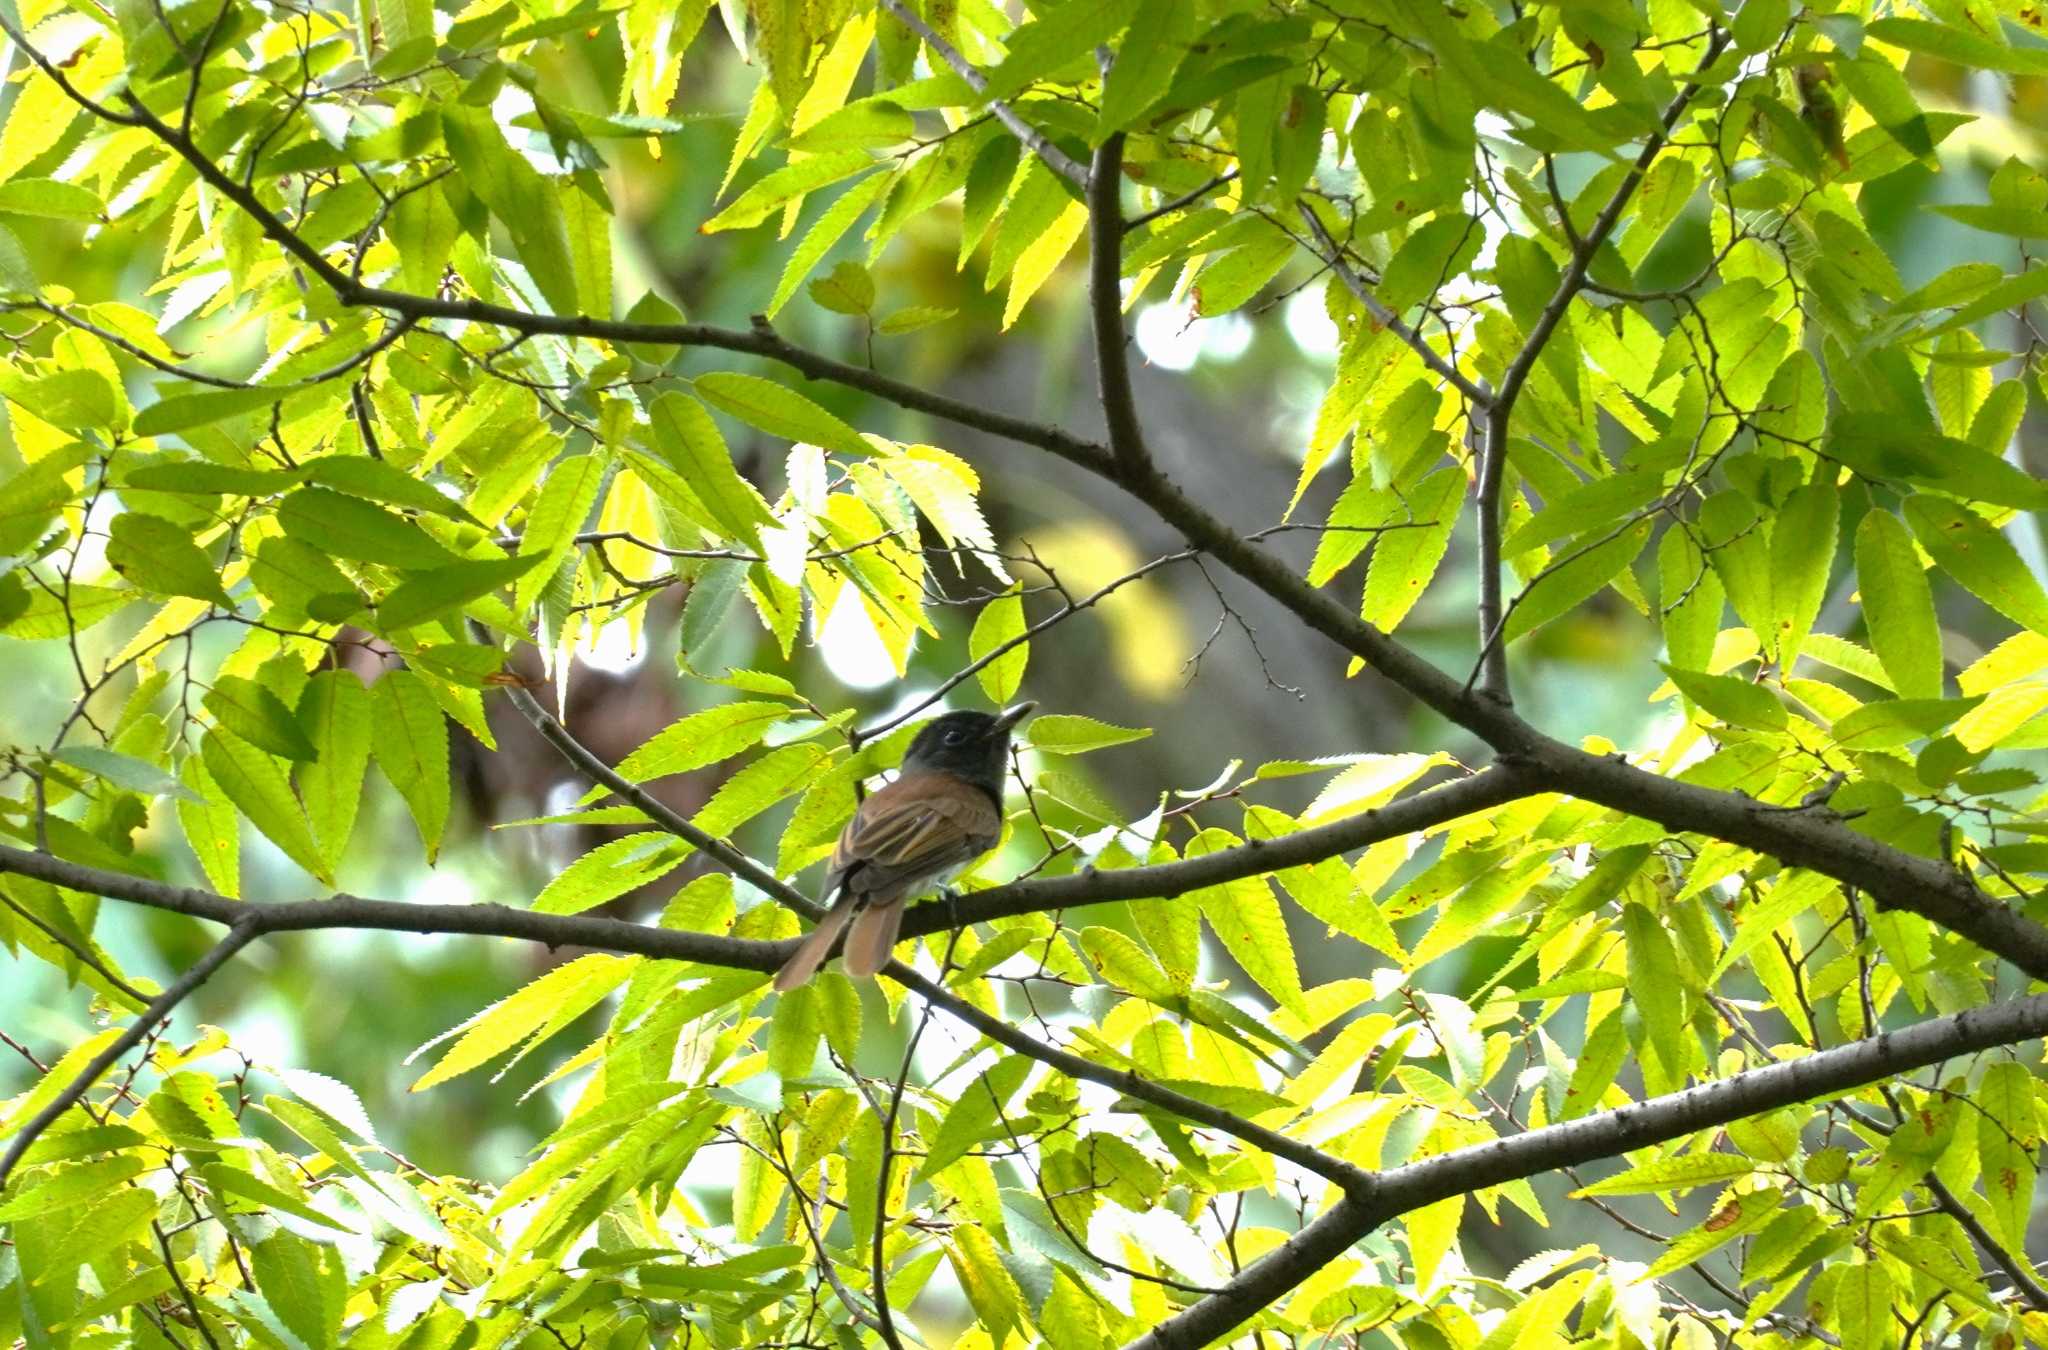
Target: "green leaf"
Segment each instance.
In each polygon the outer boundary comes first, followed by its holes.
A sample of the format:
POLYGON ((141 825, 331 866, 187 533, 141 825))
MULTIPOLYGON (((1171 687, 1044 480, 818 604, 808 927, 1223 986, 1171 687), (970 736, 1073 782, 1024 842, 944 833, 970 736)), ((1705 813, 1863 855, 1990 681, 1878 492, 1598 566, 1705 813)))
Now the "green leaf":
POLYGON ((347 670, 324 670, 314 674, 299 697, 297 721, 317 751, 317 758, 297 770, 300 794, 319 851, 331 872, 338 871, 356 821, 373 734, 371 700, 359 677, 347 670))
POLYGON ((321 487, 305 487, 287 495, 277 509, 276 519, 287 535, 323 553, 342 558, 409 569, 423 569, 441 566, 456 560, 450 552, 412 522, 364 500, 321 487))
POLYGON ((1590 1030, 1568 1080, 1561 1119, 1573 1119, 1598 1109, 1627 1055, 1629 1047, 1621 1009, 1610 1009, 1590 1030))
POLYGON ((1034 748, 1059 754, 1076 754, 1144 739, 1152 734, 1150 729, 1121 727, 1085 716, 1049 714, 1033 718, 1026 729, 1026 738, 1034 748))
POLYGON ((1627 984, 1645 1032, 1645 1048, 1660 1064, 1662 1073, 1653 1073, 1647 1058, 1643 1064, 1646 1091, 1653 1093, 1677 1087, 1682 1081, 1687 1060, 1684 1048, 1686 999, 1675 946, 1657 915, 1644 905, 1631 903, 1622 906, 1628 966, 1627 984))
MULTIPOLYGON (((1031 84, 1074 62, 1087 61, 1092 68, 1094 48, 1111 42, 1131 21, 1137 11, 1137 0, 1094 0, 1089 4, 1046 7, 1037 17, 1013 30, 1004 40, 1008 55, 993 69, 987 72, 987 87, 981 92, 984 100, 1008 99, 1031 84)), ((999 1346, 1002 1338, 997 1333, 993 1338, 999 1346)))
MULTIPOLYGON (((1308 1011, 1283 912, 1266 877, 1254 876, 1200 889, 1194 897, 1205 919, 1233 957, 1279 1005, 1306 1021, 1308 1011)), ((1235 846, 1238 841, 1225 830, 1205 830, 1188 843, 1184 856, 1194 858, 1235 846)))
POLYGON ((566 457, 552 467, 526 517, 520 541, 520 554, 541 558, 540 564, 518 581, 517 604, 522 610, 536 602, 574 546, 576 537, 587 523, 605 476, 606 460, 596 453, 566 457))
POLYGON ((360 497, 412 508, 471 524, 481 524, 459 501, 437 490, 430 484, 382 460, 352 455, 332 455, 311 461, 303 467, 302 474, 307 481, 360 497))
POLYGON ((407 670, 385 672, 368 690, 375 733, 371 738, 372 753, 380 770, 404 798, 421 835, 429 864, 436 858, 449 812, 451 790, 448 731, 441 707, 420 677, 407 670))
POLYGON ((555 182, 545 177, 509 144, 490 110, 450 101, 439 104, 443 139, 462 176, 461 181, 505 227, 522 262, 555 313, 576 314, 578 302, 573 263, 561 201, 555 182))
POLYGON ((1780 669, 1790 671, 1825 599, 1836 548, 1840 494, 1831 480, 1832 474, 1824 464, 1817 469, 1818 478, 1793 492, 1780 509, 1771 533, 1772 595, 1777 624, 1772 636, 1780 669))
POLYGON ((1787 724, 1788 716, 1783 705, 1769 690, 1745 680, 1682 669, 1666 663, 1660 663, 1679 691, 1694 703, 1724 722, 1760 730, 1782 730, 1787 724))
POLYGON ((1933 154, 1934 136, 1903 74, 1873 49, 1865 48, 1858 59, 1838 61, 1830 67, 1883 130, 1917 160, 1933 154))
POLYGON ((979 682, 991 701, 999 706, 1007 705, 1015 696, 1026 668, 1029 655, 1029 643, 1020 640, 1027 628, 1021 595, 1014 589, 987 602, 979 612, 969 638, 969 659, 978 662, 1008 642, 1016 644, 977 672, 979 682))
POLYGON ((455 615, 466 605, 516 582, 545 560, 541 554, 523 553, 517 556, 466 561, 411 574, 374 607, 375 623, 382 632, 395 633, 436 618, 455 615))
POLYGON ((858 260, 846 259, 837 264, 829 275, 811 281, 806 289, 814 302, 827 310, 851 316, 863 316, 869 314, 875 304, 876 292, 874 277, 858 260))
POLYGON ((209 883, 221 894, 231 897, 239 895, 239 819, 233 804, 207 771, 202 755, 187 755, 180 767, 180 779, 188 793, 178 799, 176 808, 181 830, 209 883))
POLYGON ((317 848, 304 813, 276 759, 225 729, 216 729, 204 735, 200 749, 208 775, 232 804, 261 832, 298 865, 326 884, 333 885, 333 872, 317 848))
POLYGON ((722 761, 752 747, 792 713, 787 704, 764 701, 726 703, 681 718, 638 747, 618 767, 619 774, 638 783, 674 774, 688 772, 722 761))
POLYGON ((1391 531, 1377 541, 1369 564, 1361 616, 1370 624, 1387 632, 1395 629, 1420 598, 1444 557, 1465 487, 1463 471, 1453 466, 1435 471, 1406 492, 1415 527, 1391 531))
POLYGON ((895 180, 890 174, 876 174, 861 180, 850 187, 821 214, 792 252, 765 312, 771 319, 779 312, 817 265, 846 232, 895 180))
POLYGON ((1193 288, 1196 313, 1205 318, 1233 311, 1256 297, 1296 254, 1298 245, 1289 235, 1276 229, 1259 230, 1250 241, 1211 258, 1199 273, 1193 288))
POLYGON ((676 392, 659 398, 650 410, 654 446, 681 476, 727 538, 744 543, 750 550, 760 550, 759 528, 777 524, 761 494, 737 472, 730 452, 712 417, 698 401, 676 392))
POLYGON ((2033 47, 2018 47, 1964 29, 1904 15, 1892 15, 1872 20, 1863 26, 1866 35, 1884 43, 1979 70, 2035 75, 2048 74, 2048 53, 2033 47))
POLYGON ((108 564, 131 583, 154 595, 195 597, 226 606, 232 605, 211 558, 194 541, 189 531, 164 518, 128 510, 113 519, 106 553, 108 564))
POLYGON ((1894 1291, 1890 1276, 1881 1263, 1866 1259, 1861 1263, 1839 1268, 1833 1290, 1832 1319, 1844 1350, 1883 1350, 1895 1343, 1894 1291))
POLYGON ((2033 1075, 2021 1064, 2003 1060, 1988 1067, 1974 1095, 1982 1111, 1974 1119, 1983 1189, 2001 1239, 2010 1251, 2025 1252, 2037 1181, 2037 1159, 2041 1136, 2033 1075))
POLYGON ((814 744, 801 743, 774 749, 729 778, 691 822, 711 834, 722 837, 778 801, 805 788, 828 758, 828 751, 814 744))
POLYGON ((1183 0, 1141 0, 1102 87, 1095 134, 1098 143, 1111 133, 1130 127, 1165 94, 1186 51, 1195 13, 1183 0))
POLYGON ((684 841, 659 833, 642 831, 603 843, 580 857, 556 874, 533 902, 534 912, 552 914, 574 914, 609 902, 638 887, 653 882, 680 864, 693 850, 684 841))
POLYGON ((316 598, 360 593, 349 579, 321 549, 300 540, 283 536, 271 536, 260 541, 251 560, 249 576, 258 593, 273 605, 289 612, 304 613, 316 598))
POLYGON ((605 954, 589 954, 560 965, 406 1056, 407 1065, 451 1035, 459 1037, 446 1053, 410 1087, 413 1092, 423 1091, 483 1065, 551 1025, 564 1026, 595 1005, 625 981, 639 963, 640 958, 605 954))
POLYGON ((872 454, 872 447, 848 424, 804 396, 773 381, 755 376, 725 372, 714 372, 695 378, 695 391, 714 407, 772 436, 860 456, 872 454))
POLYGON ((1905 500, 1905 514, 1917 540, 1942 571, 2006 617, 2037 633, 2048 634, 2048 596, 2008 540, 1976 513, 1949 499, 1920 494, 1905 500))
POLYGON ((842 150, 806 156, 760 178, 698 229, 705 234, 757 226, 794 199, 874 167, 878 162, 864 150, 842 150))
POLYGON ((1941 636, 1930 586, 1909 532, 1890 512, 1873 509, 1864 514, 1855 536, 1855 558, 1863 611, 1873 649, 1900 696, 1919 699, 1940 698, 1943 685, 1943 660, 1941 636))
POLYGON ((58 219, 94 223, 105 220, 105 208, 98 196, 90 190, 75 183, 47 178, 14 177, 0 183, 0 213, 42 218, 58 219))
POLYGON ((1725 1199, 1704 1223, 1672 1243, 1663 1255, 1638 1277, 1641 1281, 1659 1279, 1692 1264, 1717 1249, 1764 1226, 1779 1212, 1785 1197, 1783 1191, 1770 1187, 1725 1199))
POLYGON ((813 154, 848 149, 876 150, 891 147, 914 137, 915 123, 912 114, 885 98, 877 97, 849 103, 825 116, 785 142, 787 148, 813 154))
POLYGON ((1650 538, 1651 522, 1646 518, 1574 555, 1569 554, 1532 581, 1516 598, 1512 612, 1508 615, 1501 641, 1511 641, 1571 611, 1619 576, 1642 550, 1650 538))
POLYGON ((169 395, 140 410, 134 419, 133 430, 139 436, 157 436, 210 426, 248 413, 276 408, 288 397, 305 393, 311 386, 281 386, 218 390, 169 395))
POLYGON ((150 797, 170 795, 195 803, 202 799, 159 766, 120 752, 93 746, 67 746, 58 750, 52 758, 85 770, 122 788, 150 797))
POLYGON ((999 1115, 1029 1076, 1034 1062, 1022 1055, 1010 1055, 998 1060, 987 1072, 967 1085, 957 1096, 930 1141, 926 1155, 916 1174, 921 1179, 932 1177, 992 1135, 1000 1136, 999 1115))
POLYGON ((1441 213, 1411 232, 1382 271, 1376 298, 1397 315, 1432 297, 1437 289, 1464 272, 1471 265, 1485 239, 1485 230, 1476 219, 1458 210, 1441 213))
POLYGON ((1755 1163, 1743 1156, 1723 1153, 1693 1153, 1651 1160, 1571 1192, 1576 1197, 1671 1193, 1748 1176, 1757 1170, 1755 1163))
POLYGON ((268 688, 248 678, 239 676, 219 676, 202 699, 205 707, 225 727, 250 744, 275 755, 298 761, 312 761, 317 754, 314 746, 279 697, 268 688))

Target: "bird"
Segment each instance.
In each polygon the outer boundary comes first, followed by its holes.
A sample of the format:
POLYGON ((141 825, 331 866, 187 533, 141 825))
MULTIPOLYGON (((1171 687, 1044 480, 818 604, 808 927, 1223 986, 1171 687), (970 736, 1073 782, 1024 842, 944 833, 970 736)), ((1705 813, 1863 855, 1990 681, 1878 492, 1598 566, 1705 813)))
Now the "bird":
POLYGON ((872 977, 890 960, 907 900, 945 883, 996 845, 1001 834, 1004 768, 1012 730, 1036 705, 1026 701, 995 714, 973 711, 948 712, 922 727, 907 748, 898 778, 864 798, 839 837, 828 866, 821 898, 832 907, 774 977, 773 989, 785 993, 807 983, 831 955, 843 932, 845 972, 856 977, 872 977))

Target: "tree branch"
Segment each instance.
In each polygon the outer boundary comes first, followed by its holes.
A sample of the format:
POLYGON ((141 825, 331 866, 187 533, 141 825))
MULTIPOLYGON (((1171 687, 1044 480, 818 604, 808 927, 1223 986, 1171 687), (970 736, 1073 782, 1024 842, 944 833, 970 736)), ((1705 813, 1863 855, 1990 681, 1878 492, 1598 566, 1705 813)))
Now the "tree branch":
MULTIPOLYGON (((1483 695, 1506 706, 1511 700, 1504 627, 1501 501, 1513 409, 1544 347, 1585 285, 1588 269, 1619 222, 1624 209, 1700 86, 1687 82, 1663 112, 1659 130, 1648 137, 1632 166, 1584 235, 1577 239, 1556 289, 1539 314, 1523 344, 1511 360, 1487 409, 1476 498, 1478 549, 1480 654, 1478 688, 1483 695)), ((1694 74, 1702 73, 1716 61, 1727 40, 1724 30, 1713 29, 1694 74)))
POLYGON ((1124 229, 1120 197, 1124 135, 1120 131, 1108 137, 1095 153, 1088 189, 1090 254, 1089 297, 1100 401, 1104 412, 1110 449, 1120 474, 1137 477, 1151 469, 1133 393, 1127 351, 1128 337, 1122 320, 1121 241, 1124 229))
POLYGON ((1290 1242, 1252 1264, 1222 1288, 1128 1345, 1125 1350, 1191 1350, 1212 1343, 1386 1221, 1443 1199, 1618 1155, 1801 1102, 1834 1095, 1955 1057, 2048 1035, 2048 993, 1927 1021, 1798 1059, 1772 1064, 1635 1104, 1448 1152, 1378 1173, 1376 1189, 1363 1201, 1348 1195, 1296 1234, 1290 1242))
POLYGON ((1483 409, 1491 406, 1494 396, 1481 384, 1464 375, 1455 365, 1435 351, 1419 331, 1411 327, 1384 305, 1345 258, 1342 249, 1309 203, 1301 202, 1298 209, 1320 247, 1312 251, 1333 270, 1378 325, 1394 333, 1419 356, 1427 367, 1446 381, 1475 406, 1483 409))
MULTIPOLYGON (((1019 143, 1036 155, 1054 172, 1085 192, 1089 185, 1089 170, 1061 149, 1002 99, 989 99, 988 109, 1019 143)), ((987 76, 901 0, 880 0, 881 6, 912 31, 979 95, 989 86, 987 76)))
POLYGON ((1422 831, 1541 791, 1531 776, 1513 765, 1498 765, 1407 798, 1342 820, 1268 840, 1254 840, 1209 854, 1184 860, 1014 883, 960 896, 955 902, 915 906, 905 914, 903 936, 919 936, 952 926, 1110 901, 1173 898, 1204 887, 1316 862, 1388 839, 1422 831))
POLYGON ((200 985, 260 932, 253 918, 245 917, 235 924, 226 936, 152 1000, 131 1026, 97 1055, 48 1104, 24 1125, 0 1159, 0 1188, 4 1188, 16 1165, 44 1132, 74 1106, 110 1068, 143 1041, 200 985))

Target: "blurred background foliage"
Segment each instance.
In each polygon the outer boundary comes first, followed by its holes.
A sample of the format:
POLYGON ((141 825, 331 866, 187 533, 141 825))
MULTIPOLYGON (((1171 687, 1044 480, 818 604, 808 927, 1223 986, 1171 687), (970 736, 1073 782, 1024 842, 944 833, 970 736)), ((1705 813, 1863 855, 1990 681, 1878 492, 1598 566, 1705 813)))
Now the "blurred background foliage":
MULTIPOLYGON (((1087 758, 1088 786, 1135 818, 1165 792, 1207 784, 1225 763, 1357 751, 1471 751, 1467 736, 1367 675, 1345 681, 1341 659, 1229 577, 1181 565, 1128 586, 1035 645, 1025 691, 1045 708, 1157 729, 1155 737, 1087 758)), ((550 956, 518 943, 328 931, 268 942, 192 1001, 193 1017, 222 1026, 256 1065, 313 1069, 353 1086, 385 1137, 422 1168, 502 1181, 557 1117, 548 1092, 512 1103, 548 1066, 523 1062, 506 1084, 473 1074, 417 1096, 391 1048, 419 1045, 531 978, 550 956)), ((1301 261, 1259 305, 1209 321, 1156 289, 1133 315, 1139 396, 1161 464, 1199 500, 1226 502, 1244 529, 1280 521, 1336 351, 1320 277, 1301 261)), ((909 335, 879 338, 800 293, 776 320, 794 342, 853 358, 876 342, 899 378, 1092 433, 1099 428, 1077 255, 1010 329, 1001 329, 1002 299, 957 265, 957 213, 945 206, 914 222, 874 266, 890 304, 950 308, 957 316, 909 335)), ((773 291, 792 238, 824 207, 816 200, 782 241, 765 229, 701 235, 757 75, 726 41, 699 40, 681 82, 687 129, 656 141, 608 140, 618 294, 658 290, 693 318, 741 327, 773 291)), ((575 827, 495 828, 577 796, 562 762, 518 719, 493 713, 501 754, 458 749, 457 812, 437 866, 421 867, 403 803, 374 779, 340 889, 389 898, 522 901, 594 840, 575 827)), ((1916 209, 1929 203, 1983 200, 1987 175, 2010 157, 2040 161, 2048 81, 2010 82, 1919 59, 1907 70, 1925 107, 1969 110, 1978 118, 1939 147, 1940 172, 1914 165, 1864 186, 1860 200, 1874 235, 1911 288, 1970 258, 2013 266, 2020 245, 1916 209)), ((1137 521, 1071 467, 917 420, 851 389, 817 385, 807 391, 855 426, 964 453, 983 476, 982 502, 1005 549, 1036 554, 1077 596, 1178 545, 1155 521, 1137 521)), ((1519 704, 1532 721, 1569 740, 1596 730, 1628 745, 1669 712, 1646 700, 1660 678, 1656 628, 1607 594, 1517 648, 1519 704)), ((656 608, 637 651, 616 625, 570 676, 567 725, 613 760, 695 705, 675 669, 674 605, 656 608)), ((969 608, 918 647, 900 686, 854 635, 807 630, 792 676, 822 705, 883 715, 965 663, 969 608)), ((61 278, 81 301, 133 297, 137 279, 156 276, 162 240, 53 221, 24 239, 37 275, 61 278)), ((0 743, 45 741, 76 688, 64 645, 0 639, 0 743)), ((91 1023, 87 995, 26 960, 0 982, 0 1025, 30 1053, 81 1040, 91 1023)), ((1452 667, 1469 658, 1476 587, 1470 535, 1462 524, 1445 567, 1402 633, 1418 652, 1452 667)), ((100 936, 128 971, 163 981, 205 949, 199 926, 153 910, 117 905, 101 917, 100 936)), ((616 24, 577 44, 544 44, 534 73, 561 105, 601 104, 622 63, 616 24)), ((202 310, 166 335, 223 374, 251 371, 265 356, 260 316, 212 317, 202 310)), ((1691 279, 1710 257, 1705 205, 1697 199, 1641 272, 1648 289, 1691 279)), ((245 892, 285 900, 321 891, 254 831, 244 831, 245 892)), ((1967 664, 2001 625, 1981 604, 1953 586, 1939 594, 1950 657, 1967 664)), ((1462 993, 1505 953, 1481 941, 1429 968, 1430 986, 1462 993)), ((712 666, 766 664, 771 643, 752 622, 729 622, 712 666)), ((162 823, 135 841, 172 879, 202 881, 162 823)), ((1304 984, 1346 976, 1337 948, 1296 933, 1304 984)), ((778 449, 761 437, 734 448, 758 482, 779 477, 778 449)), ((770 857, 788 807, 752 822, 739 842, 770 857)), ((2038 575, 2047 572, 2034 518, 2020 516, 2015 541, 2038 575)), ((2048 473, 2037 405, 2021 440, 2032 473, 2048 473)), ((16 1052, 0 1060, 0 1095, 33 1081, 31 1065, 16 1052)), ((681 781, 682 804, 702 803, 727 767, 681 781)), ((1295 515, 1320 521, 1336 486, 1327 473, 1295 515)), ((81 118, 36 163, 59 164, 89 125, 81 118)), ((1837 632, 1854 594, 1831 595, 1817 628, 1837 632)), ((1275 783, 1276 805, 1300 807, 1314 779, 1275 783)), ((611 912, 643 916, 659 910, 661 893, 631 895, 611 912)), ((128 634, 112 623, 86 635, 93 648, 119 648, 128 634)), ((732 364, 714 352, 687 352, 681 373, 732 364)), ((1274 541, 1299 566, 1313 534, 1274 541)), ((976 581, 938 573, 966 601, 980 599, 976 581)), ((664 880, 664 894, 704 866, 696 859, 664 880)), ((1505 1230, 1488 1243, 1509 1254, 1525 1245, 1505 1230)), ((1575 1235, 1553 1230, 1541 1245, 1570 1245, 1575 1235)), ((858 256, 857 238, 832 256, 858 256)))

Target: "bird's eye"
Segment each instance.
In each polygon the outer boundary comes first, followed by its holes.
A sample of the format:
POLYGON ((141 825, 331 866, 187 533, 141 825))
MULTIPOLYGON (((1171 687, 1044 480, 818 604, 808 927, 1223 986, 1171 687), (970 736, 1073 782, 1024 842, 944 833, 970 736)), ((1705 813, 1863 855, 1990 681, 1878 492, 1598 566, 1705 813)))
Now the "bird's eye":
POLYGON ((964 730, 956 728, 946 731, 944 738, 945 743, 950 746, 957 746, 965 743, 969 737, 964 730))

